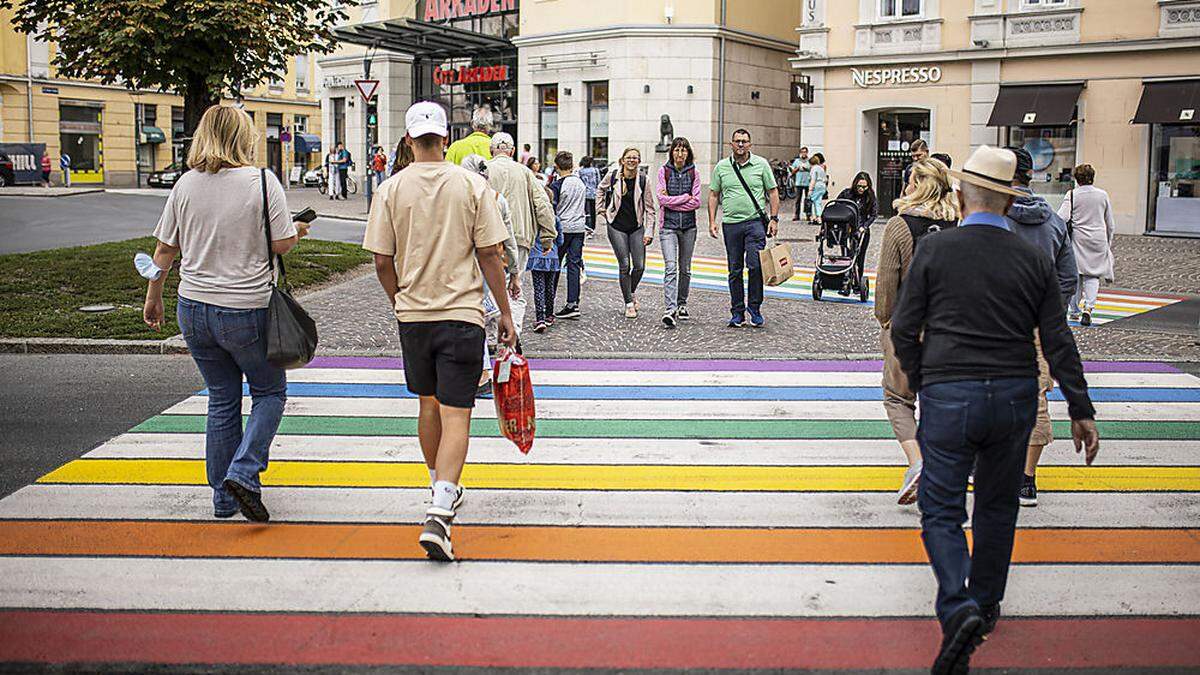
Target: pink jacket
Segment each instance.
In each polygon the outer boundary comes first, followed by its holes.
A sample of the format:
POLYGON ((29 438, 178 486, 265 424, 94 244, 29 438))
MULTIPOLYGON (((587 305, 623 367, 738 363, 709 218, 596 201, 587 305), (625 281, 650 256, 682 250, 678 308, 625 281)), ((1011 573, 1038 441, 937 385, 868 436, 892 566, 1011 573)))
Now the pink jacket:
POLYGON ((667 184, 669 167, 664 164, 658 172, 657 189, 657 195, 659 206, 659 223, 665 226, 667 222, 665 210, 669 209, 673 211, 696 211, 702 204, 700 197, 701 187, 698 170, 693 167, 692 172, 693 179, 690 193, 677 195, 668 195, 667 184))

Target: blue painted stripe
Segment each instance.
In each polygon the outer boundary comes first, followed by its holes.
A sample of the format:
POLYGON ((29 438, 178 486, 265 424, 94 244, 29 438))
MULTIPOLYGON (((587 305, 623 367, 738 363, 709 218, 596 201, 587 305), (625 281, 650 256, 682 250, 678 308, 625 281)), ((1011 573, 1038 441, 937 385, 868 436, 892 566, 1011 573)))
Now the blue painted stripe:
MULTIPOLYGON (((544 399, 571 400, 731 400, 823 401, 828 400, 857 401, 882 400, 881 387, 765 387, 743 386, 701 387, 675 386, 595 386, 543 385, 535 387, 535 396, 544 399)), ((387 384, 288 383, 288 395, 299 397, 359 398, 415 398, 403 384, 387 384)), ((1098 387, 1089 389, 1093 402, 1200 402, 1200 388, 1110 388, 1098 387)), ((1050 394, 1050 400, 1059 401, 1064 400, 1060 392, 1056 390, 1050 394)), ((248 386, 244 385, 244 395, 249 395, 248 386)))

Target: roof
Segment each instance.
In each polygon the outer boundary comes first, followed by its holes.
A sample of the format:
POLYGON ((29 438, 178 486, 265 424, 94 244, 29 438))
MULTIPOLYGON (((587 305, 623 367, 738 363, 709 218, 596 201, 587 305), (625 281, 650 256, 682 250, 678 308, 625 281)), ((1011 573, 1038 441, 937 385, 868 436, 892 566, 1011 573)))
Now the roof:
POLYGON ((367 47, 373 47, 416 56, 446 58, 478 55, 516 49, 511 40, 444 25, 425 22, 414 19, 391 19, 379 22, 358 24, 336 29, 335 34, 340 41, 367 47))

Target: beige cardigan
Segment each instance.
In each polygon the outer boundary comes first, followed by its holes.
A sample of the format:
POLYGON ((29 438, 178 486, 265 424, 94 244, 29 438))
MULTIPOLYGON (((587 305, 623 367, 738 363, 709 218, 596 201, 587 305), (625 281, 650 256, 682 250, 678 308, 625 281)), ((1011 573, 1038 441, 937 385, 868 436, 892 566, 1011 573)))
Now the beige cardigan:
MULTIPOLYGON (((622 169, 619 164, 613 166, 601 181, 597 189, 597 218, 600 223, 607 226, 616 218, 624 194, 624 181, 614 181, 614 176, 622 174, 622 169)), ((658 204, 652 177, 646 176, 645 181, 646 190, 642 188, 642 180, 634 180, 634 203, 638 224, 643 227, 645 237, 654 237, 657 231, 658 211, 658 204)))

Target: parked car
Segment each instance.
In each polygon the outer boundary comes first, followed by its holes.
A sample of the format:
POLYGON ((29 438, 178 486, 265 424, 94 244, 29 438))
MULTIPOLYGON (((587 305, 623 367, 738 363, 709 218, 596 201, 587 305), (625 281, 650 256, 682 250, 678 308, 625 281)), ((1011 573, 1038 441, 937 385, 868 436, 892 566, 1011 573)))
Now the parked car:
POLYGON ((10 186, 15 184, 15 177, 14 164, 11 158, 6 154, 0 152, 0 187, 10 186))
POLYGON ((323 166, 304 172, 302 182, 304 187, 318 187, 323 183, 324 179, 323 174, 324 170, 323 166))
POLYGON ((147 178, 147 185, 150 187, 163 188, 172 188, 182 173, 182 163, 176 162, 160 170, 150 173, 147 178))

